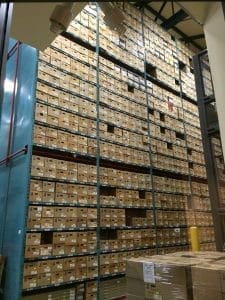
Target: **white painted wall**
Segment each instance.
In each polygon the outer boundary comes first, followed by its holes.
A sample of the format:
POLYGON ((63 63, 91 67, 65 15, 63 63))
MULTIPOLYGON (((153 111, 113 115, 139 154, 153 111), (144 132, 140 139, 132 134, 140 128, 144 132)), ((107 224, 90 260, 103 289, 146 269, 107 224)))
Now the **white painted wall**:
POLYGON ((225 158, 225 20, 221 2, 215 2, 210 4, 209 12, 204 24, 204 30, 208 52, 213 81, 215 93, 217 109, 219 121, 220 131, 223 149, 223 154, 225 158))

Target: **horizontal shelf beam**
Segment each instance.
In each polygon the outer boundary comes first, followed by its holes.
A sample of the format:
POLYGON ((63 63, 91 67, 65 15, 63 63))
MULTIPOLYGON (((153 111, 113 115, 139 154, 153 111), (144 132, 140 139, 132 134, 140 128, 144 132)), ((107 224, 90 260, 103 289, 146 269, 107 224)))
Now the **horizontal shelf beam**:
MULTIPOLYGON (((179 172, 168 170, 166 170, 154 167, 147 167, 121 162, 115 160, 111 160, 106 158, 100 158, 100 166, 103 167, 116 169, 144 174, 148 174, 152 168, 153 175, 163 177, 169 177, 174 179, 183 180, 189 180, 189 174, 183 174, 179 172)), ((46 157, 51 157, 55 159, 62 159, 68 161, 72 161, 74 162, 94 165, 96 164, 96 158, 85 154, 80 154, 76 155, 72 152, 60 149, 56 149, 48 147, 36 145, 33 145, 33 154, 36 155, 46 157)), ((191 175, 191 180, 204 183, 208 180, 207 179, 199 176, 195 176, 191 175)))

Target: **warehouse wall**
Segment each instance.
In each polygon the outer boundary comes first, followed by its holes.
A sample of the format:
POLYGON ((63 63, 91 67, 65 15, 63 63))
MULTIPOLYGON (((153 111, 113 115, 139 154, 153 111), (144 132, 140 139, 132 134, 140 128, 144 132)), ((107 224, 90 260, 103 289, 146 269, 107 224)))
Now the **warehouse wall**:
POLYGON ((204 30, 207 46, 209 58, 213 81, 216 100, 217 109, 220 129, 221 135, 221 139, 223 147, 223 155, 225 155, 225 121, 224 117, 225 113, 224 96, 225 92, 224 87, 225 70, 223 64, 225 52, 224 53, 225 45, 225 23, 223 7, 221 2, 214 2, 216 3, 211 3, 208 15, 205 21, 204 26, 204 30))

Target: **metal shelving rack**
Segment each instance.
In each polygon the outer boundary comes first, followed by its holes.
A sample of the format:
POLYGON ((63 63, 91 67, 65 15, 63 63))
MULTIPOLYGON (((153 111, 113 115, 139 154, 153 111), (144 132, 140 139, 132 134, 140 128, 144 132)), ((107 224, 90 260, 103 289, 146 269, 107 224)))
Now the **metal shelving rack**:
MULTIPOLYGON (((79 97, 92 103, 96 104, 96 116, 92 117, 76 112, 71 108, 64 108, 36 98, 36 103, 44 104, 62 111, 85 117, 96 122, 96 135, 93 136, 76 131, 52 125, 50 126, 43 122, 35 121, 33 115, 35 103, 34 99, 36 74, 37 52, 30 47, 22 45, 24 55, 29 53, 32 72, 26 74, 32 82, 29 87, 30 96, 32 100, 29 107, 23 112, 24 105, 19 106, 20 114, 24 113, 28 121, 26 125, 18 128, 23 131, 23 136, 19 135, 20 143, 27 141, 26 129, 30 134, 28 143, 29 154, 28 158, 19 165, 19 170, 15 176, 17 187, 23 185, 23 193, 20 194, 23 200, 22 205, 19 203, 21 211, 20 221, 23 223, 22 230, 20 237, 20 242, 24 247, 24 240, 26 232, 32 232, 95 231, 97 236, 97 246, 95 251, 73 254, 42 256, 24 260, 27 262, 44 261, 42 260, 72 257, 79 257, 93 255, 97 256, 98 266, 98 276, 91 278, 73 280, 59 284, 54 284, 31 288, 24 290, 24 295, 66 287, 74 286, 74 284, 95 280, 98 286, 97 297, 100 300, 100 285, 102 280, 125 276, 124 272, 121 272, 102 275, 100 272, 100 255, 105 254, 121 253, 138 250, 150 250, 160 253, 165 249, 176 247, 188 247, 188 242, 172 243, 164 245, 159 243, 157 237, 157 233, 159 229, 174 229, 187 231, 187 225, 167 225, 165 226, 157 224, 156 215, 157 211, 185 211, 185 209, 178 209, 158 207, 154 199, 157 193, 185 196, 192 196, 188 193, 156 190, 153 176, 157 176, 166 177, 188 181, 191 186, 191 181, 206 183, 206 178, 190 174, 190 168, 188 174, 178 170, 170 170, 153 166, 152 159, 153 151, 150 144, 146 151, 149 155, 149 165, 141 165, 100 156, 100 141, 111 142, 101 137, 99 128, 100 122, 107 124, 110 123, 101 119, 100 111, 100 107, 107 107, 118 112, 122 112, 124 115, 128 113, 100 101, 101 86, 99 81, 100 73, 99 58, 102 57, 122 67, 143 78, 146 97, 146 103, 141 105, 148 111, 151 106, 151 98, 147 91, 147 82, 150 81, 154 83, 158 86, 191 103, 196 104, 195 100, 191 98, 180 90, 173 90, 170 86, 147 73, 146 68, 147 61, 144 57, 144 63, 145 69, 141 71, 122 61, 106 51, 101 46, 99 36, 99 12, 97 6, 96 15, 96 45, 91 44, 79 37, 65 31, 62 36, 96 53, 97 59, 94 68, 96 72, 96 82, 87 81, 96 87, 96 101, 87 97, 38 79, 38 81, 63 91, 79 97), (29 204, 33 206, 86 207, 97 208, 97 227, 88 228, 84 227, 68 228, 26 229, 25 222, 28 206, 29 204), (92 186, 96 186, 96 204, 77 204, 42 202, 29 202, 27 193, 30 179, 44 180, 52 182, 79 184, 92 186), (96 167, 96 182, 81 182, 73 180, 68 180, 34 176, 30 176, 31 154, 56 158, 61 158, 73 162, 85 163, 96 167), (37 144, 32 144, 31 132, 33 127, 33 123, 94 139, 97 141, 97 154, 93 155, 37 144), (122 229, 126 230, 153 229, 155 233, 155 246, 149 246, 137 247, 109 250, 100 250, 100 229, 108 230, 110 228, 111 230, 122 229), (100 208, 132 208, 153 211, 154 215, 154 224, 147 226, 116 226, 106 227, 100 226, 100 208), (103 187, 110 187, 151 192, 153 202, 150 207, 111 205, 102 205, 100 201, 100 189, 103 187), (142 174, 148 174, 151 180, 151 188, 138 188, 125 185, 121 183, 121 186, 102 183, 100 176, 100 167, 114 168, 120 170, 138 172, 142 174), (21 172, 24 172, 26 182, 22 182, 21 172)), ((5 300, 15 300, 19 299, 21 292, 22 271, 24 259, 21 252, 21 261, 18 263, 15 259, 10 257, 8 266, 9 274, 7 285, 7 292, 5 300), (13 264, 16 264, 16 271, 12 271, 13 264)), ((151 126, 154 122, 147 118, 138 117, 134 112, 129 115, 148 122, 148 139, 164 140, 151 134, 151 126)), ((118 125, 112 124, 116 127, 128 130, 128 128, 118 125)), ((15 216, 17 216, 17 209, 11 207, 15 216)), ((18 224, 14 224, 13 233, 18 228, 18 224)), ((144 46, 144 31, 142 27, 143 48, 144 46)), ((25 76, 23 68, 20 66, 20 72, 25 76)), ((124 99, 141 104, 127 97, 124 99)), ((128 145, 123 145, 133 149, 138 148, 128 145)), ((138 133, 140 132, 130 129, 130 132, 138 133)), ((10 242, 11 244, 15 237, 16 236, 12 236, 10 242)), ((111 141, 112 144, 123 144, 111 141)), ((189 162, 188 158, 182 159, 180 159, 189 162)), ((55 48, 59 52, 64 53, 63 51, 55 48)), ((145 24, 142 18, 142 26, 145 24)), ((173 129, 179 134, 179 130, 173 129)), ((187 148, 186 144, 181 147, 187 148)), ((81 62, 88 65, 88 62, 81 62)), ((160 112, 160 110, 155 109, 155 111, 160 112)), ((185 121, 183 120, 183 124, 185 127, 185 121)), ((20 76, 19 80, 23 80, 20 76)), ((11 200, 15 201, 15 197, 11 200)))
MULTIPOLYGON (((6 3, 1 3, 0 6, 0 46, 0 95, 0 99, 4 98, 3 97, 3 93, 4 94, 3 88, 5 76, 6 67, 7 55, 7 51, 9 39, 9 33, 11 21, 12 11, 12 4, 6 3)), ((0 113, 1 111, 2 100, 0 100, 0 113)))
MULTIPOLYGON (((151 177, 152 197, 152 204, 153 214, 154 226, 155 238, 156 252, 158 255, 158 243, 157 224, 156 206, 155 201, 155 193, 154 184, 153 173, 154 171, 152 166, 153 166, 151 143, 149 142, 149 149, 148 148, 149 156, 149 165, 150 163, 149 176, 151 177)), ((144 79, 146 102, 147 115, 148 131, 148 137, 149 141, 150 141, 151 137, 151 125, 148 110, 149 106, 150 107, 149 103, 150 101, 147 88, 147 63, 146 58, 145 41, 144 30, 144 26, 143 11, 141 15, 142 19, 141 18, 142 26, 142 41, 144 49, 144 79)))
POLYGON ((222 147, 220 139, 220 135, 218 119, 216 108, 216 102, 211 75, 207 49, 197 54, 193 59, 194 69, 199 111, 202 134, 208 181, 213 218, 215 226, 215 233, 217 250, 224 250, 225 244, 225 227, 224 219, 225 221, 224 201, 223 197, 224 191, 220 192, 220 189, 225 186, 225 182, 223 177, 224 171, 224 161, 222 147), (222 173, 218 171, 222 167, 222 173), (215 149, 218 147, 219 151, 215 149))
POLYGON ((8 59, 6 65, 6 71, 4 95, 1 108, 0 127, 0 140, 2 141, 1 152, 0 175, 0 191, 1 205, 0 210, 1 218, 1 229, 0 233, 1 247, 2 254, 7 258, 3 286, 3 292, 0 296, 1 299, 19 299, 21 294, 21 288, 22 272, 24 260, 24 240, 26 232, 26 226, 25 222, 26 218, 28 202, 28 193, 30 177, 30 166, 32 151, 32 142, 35 100, 35 88, 37 72, 37 50, 11 39, 9 42, 8 53, 8 59))

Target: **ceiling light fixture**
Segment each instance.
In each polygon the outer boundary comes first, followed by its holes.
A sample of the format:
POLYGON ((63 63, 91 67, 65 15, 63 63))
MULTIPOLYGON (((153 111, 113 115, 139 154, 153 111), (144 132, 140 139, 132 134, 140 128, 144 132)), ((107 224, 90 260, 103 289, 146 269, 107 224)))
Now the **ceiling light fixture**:
POLYGON ((125 33, 126 29, 126 28, 124 25, 125 17, 121 10, 114 5, 110 2, 99 2, 99 5, 101 9, 105 15, 104 18, 103 18, 106 23, 107 26, 112 30, 114 30, 118 32, 118 34, 122 35, 125 33))
MULTIPOLYGON (((77 3, 72 2, 68 3, 69 2, 63 2, 62 4, 56 5, 50 17, 50 30, 57 35, 61 33, 67 29, 71 22, 83 9, 89 2, 75 2, 77 3)), ((124 23, 125 19, 124 15, 119 8, 118 8, 110 2, 99 2, 99 5, 104 14, 104 20, 109 28, 116 31, 121 35, 125 33, 126 29, 123 23, 124 23)))
POLYGON ((59 5, 56 5, 50 17, 50 29, 53 33, 58 34, 66 30, 73 18, 72 7, 73 7, 73 3, 72 2, 70 3, 63 3, 59 5))

